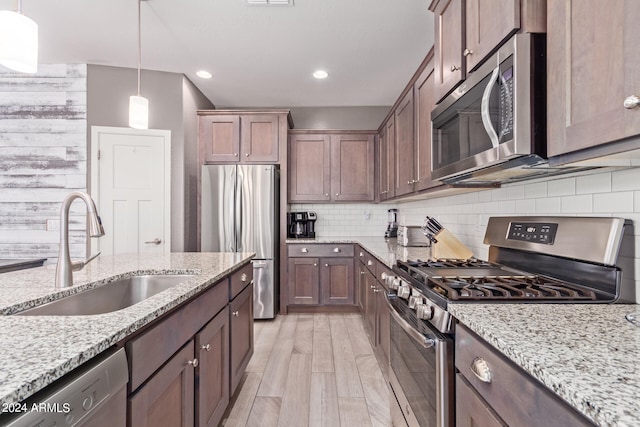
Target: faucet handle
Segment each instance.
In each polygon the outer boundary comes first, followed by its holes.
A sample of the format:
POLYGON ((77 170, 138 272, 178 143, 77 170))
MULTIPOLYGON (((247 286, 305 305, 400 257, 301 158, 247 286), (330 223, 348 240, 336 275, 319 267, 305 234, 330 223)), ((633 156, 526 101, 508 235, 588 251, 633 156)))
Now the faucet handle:
POLYGON ((72 271, 79 271, 96 258, 102 253, 100 252, 97 253, 84 260, 74 261, 72 261, 72 271))

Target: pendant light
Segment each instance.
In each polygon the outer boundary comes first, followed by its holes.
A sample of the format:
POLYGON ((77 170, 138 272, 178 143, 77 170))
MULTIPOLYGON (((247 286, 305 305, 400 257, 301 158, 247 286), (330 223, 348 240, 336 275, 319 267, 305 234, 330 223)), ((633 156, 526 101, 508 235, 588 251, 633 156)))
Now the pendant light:
POLYGON ((38 25, 31 19, 22 14, 22 0, 17 1, 18 8, 17 12, 6 10, 0 11, 0 64, 12 70, 25 73, 37 73, 38 45, 38 25))
POLYGON ((148 129, 148 120, 149 104, 148 100, 140 95, 141 59, 141 0, 137 0, 138 6, 138 32, 137 36, 138 46, 137 87, 137 95, 130 96, 129 107, 129 126, 138 129, 148 129))

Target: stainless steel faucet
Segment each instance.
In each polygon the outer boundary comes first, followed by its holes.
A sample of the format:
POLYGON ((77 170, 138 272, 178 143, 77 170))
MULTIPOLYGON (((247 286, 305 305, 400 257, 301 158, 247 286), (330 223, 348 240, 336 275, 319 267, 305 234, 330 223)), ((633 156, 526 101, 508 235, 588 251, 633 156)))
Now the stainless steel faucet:
POLYGON ((105 234, 94 201, 87 193, 75 191, 66 196, 62 203, 60 214, 60 244, 59 253, 56 270, 56 287, 69 287, 73 285, 73 278, 72 271, 81 270, 86 265, 98 256, 100 252, 84 260, 78 261, 71 261, 69 246, 69 210, 73 201, 78 198, 82 199, 86 203, 88 214, 88 232, 91 237, 100 237, 105 234))

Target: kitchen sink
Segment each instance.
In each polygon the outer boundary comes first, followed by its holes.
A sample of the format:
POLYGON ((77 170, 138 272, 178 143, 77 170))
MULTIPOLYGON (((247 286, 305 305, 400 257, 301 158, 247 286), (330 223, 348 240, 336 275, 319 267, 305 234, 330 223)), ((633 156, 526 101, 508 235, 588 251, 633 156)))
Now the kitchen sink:
POLYGON ((172 275, 138 275, 116 280, 95 288, 69 296, 15 314, 18 315, 65 315, 69 316, 78 315, 92 315, 108 313, 129 307, 156 294, 186 281, 195 276, 187 274, 174 274, 172 275))

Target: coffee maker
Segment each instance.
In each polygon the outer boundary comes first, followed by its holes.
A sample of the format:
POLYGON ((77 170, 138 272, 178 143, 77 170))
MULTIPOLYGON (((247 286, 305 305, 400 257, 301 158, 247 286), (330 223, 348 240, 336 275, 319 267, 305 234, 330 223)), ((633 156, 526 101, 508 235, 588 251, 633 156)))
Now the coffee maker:
POLYGON ((384 236, 385 238, 392 237, 397 237, 398 224, 397 220, 398 210, 394 208, 388 210, 388 226, 385 232, 384 236))
POLYGON ((315 239, 315 223, 317 219, 317 216, 315 212, 289 212, 287 215, 287 238, 298 239, 296 238, 305 239, 315 239))

